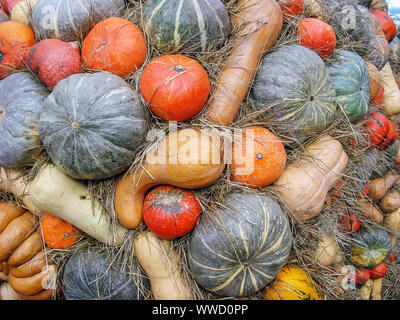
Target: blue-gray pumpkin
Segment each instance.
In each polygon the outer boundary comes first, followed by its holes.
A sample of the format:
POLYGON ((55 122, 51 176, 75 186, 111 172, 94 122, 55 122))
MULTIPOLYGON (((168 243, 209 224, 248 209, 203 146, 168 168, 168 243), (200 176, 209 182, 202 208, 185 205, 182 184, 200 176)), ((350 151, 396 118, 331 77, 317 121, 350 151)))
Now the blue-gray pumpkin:
POLYGON ((38 127, 40 114, 45 100, 46 94, 38 82, 34 80, 30 74, 26 72, 20 72, 12 74, 0 81, 0 166, 9 167, 14 167, 31 164, 35 161, 41 150, 41 144, 38 127))
POLYGON ((133 160, 138 148, 146 138, 147 126, 144 108, 136 92, 121 78, 108 72, 99 72, 92 74, 88 73, 76 74, 60 81, 54 88, 51 94, 46 98, 40 118, 39 125, 39 132, 45 148, 52 161, 67 175, 76 179, 105 179, 118 174, 127 169, 133 160))
POLYGON ((188 247, 188 261, 191 272, 197 283, 207 290, 226 297, 245 296, 252 294, 263 288, 273 280, 287 260, 292 246, 292 236, 288 220, 277 202, 266 195, 254 193, 232 193, 226 196, 223 207, 215 212, 203 215, 190 236, 188 247))

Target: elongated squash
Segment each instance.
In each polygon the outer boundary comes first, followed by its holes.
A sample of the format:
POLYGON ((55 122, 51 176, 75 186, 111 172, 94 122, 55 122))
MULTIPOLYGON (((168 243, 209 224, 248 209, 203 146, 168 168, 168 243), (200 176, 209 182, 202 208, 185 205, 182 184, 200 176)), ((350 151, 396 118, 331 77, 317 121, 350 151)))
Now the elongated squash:
POLYGON ((393 72, 389 62, 387 62, 384 67, 380 71, 382 80, 383 90, 383 95, 384 101, 383 112, 388 115, 395 115, 400 113, 400 91, 393 74, 393 72))
POLYGON ((102 205, 97 201, 90 198, 87 187, 83 184, 67 176, 59 169, 53 165, 48 165, 42 169, 31 183, 29 193, 33 202, 41 211, 49 213, 62 219, 72 224, 84 232, 101 242, 117 246, 122 244, 125 235, 128 230, 118 225, 111 232, 109 218, 104 212, 102 205))

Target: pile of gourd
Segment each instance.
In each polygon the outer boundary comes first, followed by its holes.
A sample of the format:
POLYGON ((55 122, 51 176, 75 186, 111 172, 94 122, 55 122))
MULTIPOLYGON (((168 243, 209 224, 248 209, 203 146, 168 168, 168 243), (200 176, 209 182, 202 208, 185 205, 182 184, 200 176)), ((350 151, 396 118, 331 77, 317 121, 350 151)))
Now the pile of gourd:
POLYGON ((395 268, 396 235, 400 230, 400 195, 396 187, 399 144, 396 114, 400 113, 400 91, 395 79, 396 51, 388 46, 397 33, 383 1, 331 0, 99 0, 0 0, 0 193, 0 279, 0 299, 200 299, 204 298, 261 299, 328 299, 333 296, 326 285, 333 279, 338 287, 352 280, 358 299, 379 298, 388 262, 395 268), (302 243, 300 233, 313 233, 321 223, 325 232, 318 232, 317 244, 302 243), (109 185, 105 201, 92 192, 95 185, 109 185), (344 270, 349 263, 356 268, 352 279, 344 270), (345 238, 348 246, 339 243, 333 235, 337 232, 345 238), (331 278, 315 278, 312 269, 331 278), (350 11, 355 24, 344 24, 350 11), (326 215, 338 223, 327 223, 326 215))

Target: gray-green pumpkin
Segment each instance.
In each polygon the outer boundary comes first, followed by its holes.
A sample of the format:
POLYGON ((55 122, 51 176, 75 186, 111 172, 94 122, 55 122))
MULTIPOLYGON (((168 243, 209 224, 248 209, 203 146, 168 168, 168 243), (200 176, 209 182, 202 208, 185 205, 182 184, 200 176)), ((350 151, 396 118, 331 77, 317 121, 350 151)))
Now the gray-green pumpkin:
POLYGON ((344 113, 346 117, 350 122, 354 123, 364 119, 369 109, 369 76, 368 69, 363 59, 356 53, 346 50, 341 50, 334 55, 335 60, 329 67, 330 74, 333 80, 339 107, 344 113))
POLYGON ((38 82, 35 81, 29 73, 22 72, 12 74, 0 81, 0 166, 9 167, 16 167, 33 163, 40 152, 41 148, 38 126, 40 114, 43 106, 46 94, 38 82))
POLYGON ((65 41, 78 41, 83 39, 91 28, 97 23, 111 16, 122 16, 125 5, 124 0, 39 0, 32 12, 32 21, 34 30, 38 39, 53 38, 59 39, 65 41))
POLYGON ((108 72, 99 72, 94 74, 86 73, 72 75, 58 83, 45 101, 39 123, 39 132, 45 148, 51 159, 64 173, 76 179, 103 179, 111 177, 127 169, 133 160, 137 150, 146 137, 147 128, 144 108, 136 92, 121 78, 108 72))
POLYGON ((164 52, 182 50, 189 52, 207 51, 210 49, 219 48, 230 34, 230 21, 228 13, 223 3, 219 0, 147 0, 143 7, 143 12, 144 30, 153 45, 159 50, 164 52))
POLYGON ((253 193, 232 193, 226 196, 223 206, 215 212, 203 214, 190 237, 188 247, 188 260, 190 269, 197 283, 207 290, 226 297, 245 296, 252 294, 263 288, 273 280, 287 260, 292 246, 292 236, 288 220, 276 201, 265 195, 253 193))
POLYGON ((333 82, 324 61, 313 51, 303 46, 295 45, 285 45, 264 57, 261 65, 257 71, 251 93, 257 108, 265 110, 266 115, 272 115, 270 123, 280 133, 293 136, 301 142, 322 132, 330 125, 337 115, 337 111, 335 102, 336 96, 333 82))

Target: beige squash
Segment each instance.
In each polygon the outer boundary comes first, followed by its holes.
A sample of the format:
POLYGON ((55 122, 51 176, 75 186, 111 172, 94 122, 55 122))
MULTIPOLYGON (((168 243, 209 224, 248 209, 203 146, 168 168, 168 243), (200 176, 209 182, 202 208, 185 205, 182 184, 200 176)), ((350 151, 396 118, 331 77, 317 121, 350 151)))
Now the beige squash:
POLYGON ((391 116, 400 113, 400 91, 396 81, 394 77, 392 69, 389 62, 387 62, 380 72, 382 80, 383 89, 384 105, 382 111, 387 115, 391 116))
POLYGON ((10 18, 14 21, 18 21, 28 26, 30 25, 31 21, 31 19, 32 11, 38 1, 39 0, 25 0, 16 4, 13 8, 10 14, 10 18))
POLYGON ((317 247, 315 255, 316 261, 318 261, 320 265, 326 267, 332 264, 335 260, 337 258, 338 246, 334 238, 330 236, 322 236, 320 239, 318 247, 317 247))

